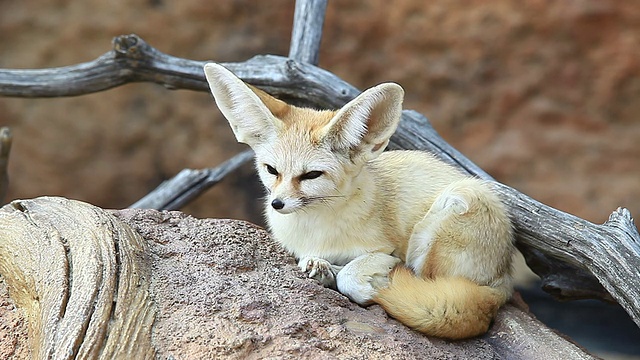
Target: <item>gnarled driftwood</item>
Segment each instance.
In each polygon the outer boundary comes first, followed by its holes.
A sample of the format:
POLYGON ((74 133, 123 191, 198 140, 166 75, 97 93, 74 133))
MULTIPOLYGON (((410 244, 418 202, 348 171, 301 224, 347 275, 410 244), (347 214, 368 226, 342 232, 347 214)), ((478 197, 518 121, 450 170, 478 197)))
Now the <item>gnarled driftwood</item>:
POLYGON ((150 269, 145 253, 146 246, 140 235, 102 210, 84 203, 58 198, 41 198, 33 201, 15 201, 0 208, 0 273, 6 282, 12 299, 28 315, 30 328, 31 354, 34 359, 107 359, 118 358, 153 359, 156 353, 151 343, 151 328, 155 312, 148 292, 150 269))

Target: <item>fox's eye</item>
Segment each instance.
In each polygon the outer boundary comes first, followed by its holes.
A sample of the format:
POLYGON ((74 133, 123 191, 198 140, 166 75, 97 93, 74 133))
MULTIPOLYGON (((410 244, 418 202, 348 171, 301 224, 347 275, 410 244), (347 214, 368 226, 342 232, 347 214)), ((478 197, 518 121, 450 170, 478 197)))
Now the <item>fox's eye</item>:
POLYGON ((267 164, 265 164, 267 170, 270 174, 274 175, 278 175, 278 171, 273 167, 267 164))
POLYGON ((321 171, 311 171, 306 173, 305 173, 300 176, 300 180, 307 180, 314 179, 319 177, 324 173, 321 171))

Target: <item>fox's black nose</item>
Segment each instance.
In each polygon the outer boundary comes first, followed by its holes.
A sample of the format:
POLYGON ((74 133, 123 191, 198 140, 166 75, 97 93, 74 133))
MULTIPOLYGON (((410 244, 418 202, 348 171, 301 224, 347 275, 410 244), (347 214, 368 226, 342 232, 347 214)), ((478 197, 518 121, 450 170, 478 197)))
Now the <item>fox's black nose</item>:
POLYGON ((285 205, 283 201, 277 198, 271 202, 271 206, 275 209, 278 210, 282 209, 285 205))

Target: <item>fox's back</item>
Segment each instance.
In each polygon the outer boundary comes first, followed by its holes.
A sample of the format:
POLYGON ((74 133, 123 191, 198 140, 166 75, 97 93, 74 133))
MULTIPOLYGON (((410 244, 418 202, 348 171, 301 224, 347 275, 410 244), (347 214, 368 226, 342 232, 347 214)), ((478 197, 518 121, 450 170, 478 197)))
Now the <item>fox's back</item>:
POLYGON ((375 159, 369 162, 368 167, 375 180, 376 186, 376 205, 381 211, 380 216, 387 218, 389 223, 396 224, 395 230, 398 242, 406 242, 411 234, 414 225, 424 217, 438 195, 451 183, 467 178, 466 176, 451 166, 439 160, 428 152, 402 150, 404 151, 389 151, 385 152, 375 159))

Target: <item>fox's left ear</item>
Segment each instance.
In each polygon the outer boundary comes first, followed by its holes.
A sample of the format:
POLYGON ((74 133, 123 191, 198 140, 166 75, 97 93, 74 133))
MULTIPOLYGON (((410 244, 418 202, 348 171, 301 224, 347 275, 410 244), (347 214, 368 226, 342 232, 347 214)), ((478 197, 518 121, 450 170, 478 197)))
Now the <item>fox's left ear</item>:
POLYGON ((204 72, 212 93, 220 110, 228 121, 238 141, 254 147, 269 142, 283 125, 276 115, 286 110, 287 104, 256 88, 251 88, 230 71, 217 63, 209 63, 204 66, 204 72))
POLYGON ((404 91, 400 85, 393 83, 383 83, 365 91, 340 109, 323 130, 325 133, 324 140, 329 142, 334 150, 343 151, 348 151, 352 158, 362 156, 365 161, 377 157, 386 147, 391 136, 395 132, 401 116, 404 91))

